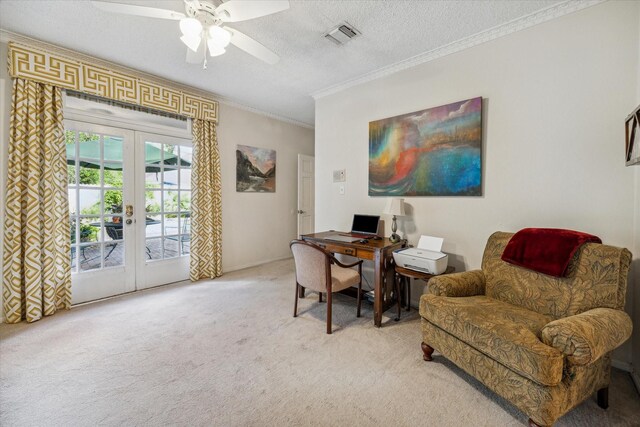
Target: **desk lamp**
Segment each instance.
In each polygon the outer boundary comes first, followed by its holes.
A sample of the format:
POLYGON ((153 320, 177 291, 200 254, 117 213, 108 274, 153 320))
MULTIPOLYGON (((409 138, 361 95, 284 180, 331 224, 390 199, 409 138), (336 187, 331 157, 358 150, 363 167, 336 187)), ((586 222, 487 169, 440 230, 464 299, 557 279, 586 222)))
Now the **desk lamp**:
POLYGON ((396 243, 400 241, 401 237, 396 233, 397 227, 396 217, 405 215, 404 203, 402 198, 393 198, 388 200, 387 206, 384 213, 393 216, 391 228, 393 234, 390 236, 390 240, 392 243, 396 243))

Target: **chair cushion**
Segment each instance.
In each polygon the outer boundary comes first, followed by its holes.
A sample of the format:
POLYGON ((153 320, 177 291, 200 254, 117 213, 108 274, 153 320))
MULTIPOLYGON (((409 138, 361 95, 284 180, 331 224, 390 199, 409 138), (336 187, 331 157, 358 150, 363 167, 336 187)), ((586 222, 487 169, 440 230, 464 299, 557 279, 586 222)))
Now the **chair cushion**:
POLYGON ((332 291, 337 292, 347 288, 354 285, 357 285, 360 279, 358 271, 351 268, 346 268, 340 267, 335 264, 331 266, 332 284, 332 291))
POLYGON ((446 297, 427 294, 422 296, 420 306, 420 313, 423 318, 517 373, 542 385, 553 386, 561 382, 563 366, 563 356, 561 352, 541 342, 539 338, 541 329, 554 318, 544 315, 485 296, 459 297, 446 297))

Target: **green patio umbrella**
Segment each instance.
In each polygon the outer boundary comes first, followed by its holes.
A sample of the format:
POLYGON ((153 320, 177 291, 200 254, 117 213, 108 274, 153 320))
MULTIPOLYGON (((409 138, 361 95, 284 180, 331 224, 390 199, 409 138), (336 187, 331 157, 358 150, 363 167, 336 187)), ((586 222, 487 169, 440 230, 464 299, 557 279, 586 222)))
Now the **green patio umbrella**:
MULTIPOLYGON (((145 172, 160 172, 160 164, 173 165, 190 166, 191 163, 179 157, 175 154, 167 152, 163 152, 159 147, 151 144, 145 144, 145 172), (160 157, 164 154, 164 160, 160 157)), ((123 155, 122 140, 104 137, 104 168, 108 170, 122 170, 122 160, 123 155)), ((95 169, 100 169, 100 140, 79 143, 79 166, 95 169)), ((76 142, 66 144, 67 164, 73 164, 75 158, 76 142)))

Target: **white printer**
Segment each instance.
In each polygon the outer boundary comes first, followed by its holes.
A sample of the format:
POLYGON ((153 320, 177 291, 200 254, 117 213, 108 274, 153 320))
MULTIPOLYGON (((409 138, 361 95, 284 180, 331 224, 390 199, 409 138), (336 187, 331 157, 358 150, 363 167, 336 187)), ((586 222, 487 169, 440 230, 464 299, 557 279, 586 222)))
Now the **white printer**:
POLYGON ((444 273, 448 265, 448 255, 441 252, 443 238, 422 235, 419 240, 418 246, 414 248, 399 249, 393 252, 393 256, 396 264, 401 267, 436 275, 444 273))

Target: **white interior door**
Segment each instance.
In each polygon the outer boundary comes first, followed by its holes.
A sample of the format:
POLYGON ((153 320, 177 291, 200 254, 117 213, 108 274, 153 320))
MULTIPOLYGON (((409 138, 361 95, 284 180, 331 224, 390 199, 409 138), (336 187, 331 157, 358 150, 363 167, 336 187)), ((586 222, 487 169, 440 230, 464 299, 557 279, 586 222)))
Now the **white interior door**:
POLYGON ((315 227, 314 218, 315 206, 314 208, 315 199, 314 195, 315 187, 315 160, 313 156, 298 154, 298 236, 305 234, 313 233, 315 227))
POLYGON ((68 172, 68 194, 70 214, 70 226, 73 302, 75 304, 135 290, 136 224, 125 213, 126 206, 134 205, 134 132, 119 128, 66 120, 65 126, 68 172))
POLYGON ((136 206, 138 206, 135 217, 139 244, 136 274, 137 290, 188 279, 189 275, 190 232, 191 218, 191 179, 192 141, 188 139, 140 132, 136 132, 136 206))

